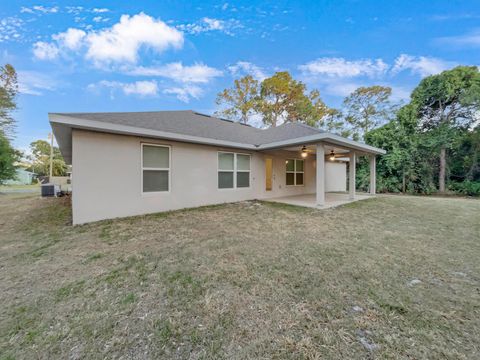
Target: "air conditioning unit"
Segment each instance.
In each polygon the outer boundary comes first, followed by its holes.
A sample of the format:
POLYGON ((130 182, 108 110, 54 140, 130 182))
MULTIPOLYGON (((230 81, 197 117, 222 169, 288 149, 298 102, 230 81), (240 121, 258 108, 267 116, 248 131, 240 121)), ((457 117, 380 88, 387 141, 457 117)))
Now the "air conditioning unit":
POLYGON ((41 187, 41 196, 44 197, 48 197, 57 196, 57 195, 60 191, 60 187, 57 185, 49 183, 45 184, 42 184, 41 187))

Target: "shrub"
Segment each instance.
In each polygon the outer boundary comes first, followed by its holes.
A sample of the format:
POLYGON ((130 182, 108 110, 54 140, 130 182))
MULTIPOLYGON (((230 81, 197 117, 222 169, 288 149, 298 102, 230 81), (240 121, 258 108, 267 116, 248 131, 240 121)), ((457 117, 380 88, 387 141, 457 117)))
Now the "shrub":
POLYGON ((466 180, 467 181, 459 182, 451 182, 449 185, 449 189, 459 194, 461 194, 471 196, 480 196, 480 182, 476 181, 472 181, 466 180))

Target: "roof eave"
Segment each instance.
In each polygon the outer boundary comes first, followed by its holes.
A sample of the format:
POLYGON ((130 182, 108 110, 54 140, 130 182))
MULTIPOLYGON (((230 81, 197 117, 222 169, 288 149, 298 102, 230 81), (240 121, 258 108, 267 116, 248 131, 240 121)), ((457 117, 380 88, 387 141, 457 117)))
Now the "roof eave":
POLYGON ((77 118, 60 114, 50 113, 49 118, 53 130, 63 156, 69 165, 71 162, 72 150, 71 129, 77 129, 134 136, 166 139, 174 141, 193 143, 249 150, 267 150, 304 144, 309 144, 319 142, 328 142, 367 153, 376 154, 386 154, 385 150, 354 141, 334 134, 326 133, 322 133, 285 140, 281 141, 258 145, 221 140, 181 134, 131 126, 77 118))
POLYGON ((257 150, 257 146, 250 144, 234 142, 188 135, 149 129, 125 125, 115 124, 83 119, 57 114, 49 113, 49 119, 60 147, 62 154, 71 154, 71 139, 62 139, 72 135, 65 132, 60 133, 58 125, 72 129, 88 130, 93 131, 135 136, 166 139, 174 141, 211 145, 251 150, 257 150))

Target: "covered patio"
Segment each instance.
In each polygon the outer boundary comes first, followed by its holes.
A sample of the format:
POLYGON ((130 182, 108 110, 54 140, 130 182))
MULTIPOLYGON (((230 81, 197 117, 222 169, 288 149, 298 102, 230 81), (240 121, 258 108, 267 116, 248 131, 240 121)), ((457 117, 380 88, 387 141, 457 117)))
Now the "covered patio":
MULTIPOLYGON (((287 154, 287 173, 292 171, 288 169, 289 159, 304 159, 308 168, 308 160, 312 166, 306 171, 302 164, 301 184, 304 190, 291 194, 279 191, 262 200, 322 209, 331 208, 352 202, 370 198, 376 195, 376 156, 386 153, 385 151, 368 145, 329 134, 328 138, 319 140, 317 135, 308 142, 304 137, 302 142, 287 141, 283 143, 269 144, 269 148, 263 150, 267 156, 270 151, 281 151, 287 154), (356 166, 360 156, 366 157, 369 162, 370 181, 367 192, 357 192, 356 181, 356 166), (309 172, 311 177, 305 176, 309 172)), ((287 179, 286 188, 289 184, 287 179)))

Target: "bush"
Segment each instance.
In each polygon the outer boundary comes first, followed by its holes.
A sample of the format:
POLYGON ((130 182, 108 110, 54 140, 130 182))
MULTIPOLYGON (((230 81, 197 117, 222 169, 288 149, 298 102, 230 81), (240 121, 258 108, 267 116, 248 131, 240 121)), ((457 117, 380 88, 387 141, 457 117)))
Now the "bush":
POLYGON ((466 180, 467 181, 459 182, 452 182, 448 185, 449 189, 459 194, 461 194, 471 196, 480 196, 480 182, 476 181, 472 181, 466 180))

